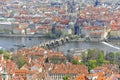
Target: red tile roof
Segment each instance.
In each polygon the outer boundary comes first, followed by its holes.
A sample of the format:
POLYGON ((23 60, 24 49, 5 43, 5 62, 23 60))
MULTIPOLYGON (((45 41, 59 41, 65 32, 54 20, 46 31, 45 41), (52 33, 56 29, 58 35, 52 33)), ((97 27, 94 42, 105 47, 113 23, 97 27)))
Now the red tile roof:
POLYGON ((88 73, 87 70, 86 66, 82 65, 74 65, 70 63, 65 63, 67 64, 60 63, 62 64, 57 64, 54 66, 52 72, 51 70, 51 74, 75 74, 84 73, 88 73))

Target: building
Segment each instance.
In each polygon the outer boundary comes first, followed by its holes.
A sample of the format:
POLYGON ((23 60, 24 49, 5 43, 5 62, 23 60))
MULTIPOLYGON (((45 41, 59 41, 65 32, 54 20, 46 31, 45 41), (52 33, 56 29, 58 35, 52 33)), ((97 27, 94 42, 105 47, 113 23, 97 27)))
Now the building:
POLYGON ((120 75, 118 71, 118 66, 117 65, 109 64, 108 65, 104 65, 96 68, 92 70, 90 70, 90 72, 86 74, 80 74, 77 76, 76 77, 74 80, 119 80, 120 76, 117 75, 120 75), (111 68, 111 66, 112 66, 112 67, 111 68))
POLYGON ((13 29, 13 34, 25 34, 25 29, 23 28, 17 28, 13 29))
POLYGON ((1 32, 7 32, 5 31, 10 32, 12 32, 12 29, 15 27, 17 27, 12 23, 16 20, 13 18, 8 19, 6 18, 0 18, 0 28, 1 32))
POLYGON ((50 76, 51 80, 63 80, 63 77, 66 76, 71 76, 71 80, 73 80, 76 76, 77 75, 80 73, 89 73, 87 71, 87 67, 83 65, 74 65, 70 63, 65 63, 67 64, 60 63, 62 64, 57 64, 52 67, 54 68, 50 71, 49 75, 50 73, 50 76))
POLYGON ((46 35, 49 31, 50 30, 48 26, 40 26, 36 29, 36 33, 42 35, 46 35))
POLYGON ((105 39, 104 34, 105 36, 106 29, 104 27, 98 26, 86 26, 88 27, 83 27, 82 32, 82 34, 84 34, 87 40, 94 41, 100 41, 105 39))

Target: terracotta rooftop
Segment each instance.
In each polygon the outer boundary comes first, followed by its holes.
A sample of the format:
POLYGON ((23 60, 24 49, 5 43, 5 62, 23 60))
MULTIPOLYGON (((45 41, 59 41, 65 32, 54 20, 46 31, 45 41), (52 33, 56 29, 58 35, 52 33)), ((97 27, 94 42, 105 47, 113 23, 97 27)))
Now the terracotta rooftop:
POLYGON ((85 26, 84 29, 91 30, 101 30, 104 29, 100 26, 85 26))
POLYGON ((54 66, 52 72, 51 70, 51 74, 75 74, 84 73, 88 73, 87 70, 86 66, 82 65, 74 65, 70 63, 65 63, 67 64, 60 63, 62 64, 57 64, 54 66))

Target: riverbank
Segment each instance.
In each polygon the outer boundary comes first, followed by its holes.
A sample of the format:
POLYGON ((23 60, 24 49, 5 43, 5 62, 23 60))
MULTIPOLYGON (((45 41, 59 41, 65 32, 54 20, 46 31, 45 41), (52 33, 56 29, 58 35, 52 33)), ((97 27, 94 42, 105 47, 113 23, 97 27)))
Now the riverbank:
POLYGON ((25 35, 19 34, 0 34, 0 37, 29 37, 34 38, 41 37, 45 37, 45 35, 41 35, 37 34, 36 35, 32 34, 23 34, 25 35))
POLYGON ((87 40, 84 38, 80 38, 78 39, 71 39, 70 42, 82 42, 87 40))

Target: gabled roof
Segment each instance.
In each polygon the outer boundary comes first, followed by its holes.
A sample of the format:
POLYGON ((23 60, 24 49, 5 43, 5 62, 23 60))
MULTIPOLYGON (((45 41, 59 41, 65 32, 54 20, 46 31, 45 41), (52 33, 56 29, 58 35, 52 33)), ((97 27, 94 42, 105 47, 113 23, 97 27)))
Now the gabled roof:
POLYGON ((58 64, 54 65, 53 69, 51 70, 51 74, 76 74, 74 75, 81 73, 89 73, 87 71, 87 67, 83 65, 74 65, 71 63, 65 63, 67 64, 62 63, 60 64, 58 64))

